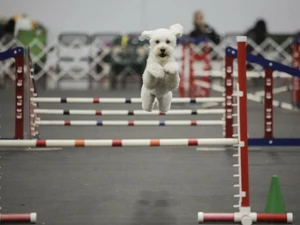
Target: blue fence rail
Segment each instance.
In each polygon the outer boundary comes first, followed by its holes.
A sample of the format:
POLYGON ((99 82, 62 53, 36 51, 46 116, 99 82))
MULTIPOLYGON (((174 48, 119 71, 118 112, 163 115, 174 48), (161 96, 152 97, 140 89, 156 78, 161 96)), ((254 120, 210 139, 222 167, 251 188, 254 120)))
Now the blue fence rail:
POLYGON ((24 54, 24 48, 20 47, 15 48, 6 50, 8 51, 0 52, 0 61, 2 61, 7 60, 7 59, 16 57, 24 54))
MULTIPOLYGON (((266 59, 260 56, 252 55, 254 54, 247 53, 246 56, 247 62, 252 63, 254 63, 260 65, 265 68, 269 68, 275 71, 283 72, 292 75, 290 76, 300 77, 300 70, 297 69, 292 67, 281 64, 277 62, 266 59)), ((231 47, 228 47, 224 50, 226 51, 226 55, 233 56, 231 57, 237 58, 237 51, 236 49, 231 47)))

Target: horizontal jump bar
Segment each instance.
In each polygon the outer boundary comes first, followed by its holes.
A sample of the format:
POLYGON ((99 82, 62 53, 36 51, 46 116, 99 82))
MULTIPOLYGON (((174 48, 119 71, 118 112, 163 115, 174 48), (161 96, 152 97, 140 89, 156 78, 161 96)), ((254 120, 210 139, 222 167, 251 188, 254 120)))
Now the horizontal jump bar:
MULTIPOLYGON (((292 104, 284 102, 280 102, 276 100, 273 100, 272 105, 275 107, 290 110, 296 110, 294 106, 292 104)), ((247 93, 247 99, 258 103, 264 103, 264 98, 263 96, 251 93, 247 93)), ((226 89, 222 86, 217 84, 213 84, 212 86, 212 90, 223 93, 225 90, 226 89)), ((197 82, 193 82, 196 84, 197 84, 197 82)))
MULTIPOLYGON (((221 77, 225 78, 225 70, 203 71, 201 70, 195 70, 195 74, 193 74, 197 77, 201 77, 205 76, 212 77, 221 77)), ((246 77, 249 78, 263 78, 265 77, 265 73, 263 72, 246 71, 246 77)), ((292 78, 292 76, 290 74, 281 72, 274 71, 273 74, 273 78, 292 78)), ((238 77, 238 73, 237 71, 233 71, 232 74, 232 76, 236 78, 238 77)))
POLYGON ((0 223, 36 223, 37 218, 37 214, 35 213, 28 213, 26 214, 0 214, 0 223))
POLYGON ((224 121, 220 120, 167 120, 163 121, 155 120, 135 120, 137 121, 123 120, 118 121, 112 120, 100 120, 98 121, 88 120, 38 120, 35 123, 39 125, 52 125, 71 126, 75 125, 82 126, 116 126, 116 125, 121 126, 167 126, 171 125, 186 126, 194 126, 217 125, 224 125, 225 123, 224 121))
MULTIPOLYGON (((69 97, 65 98, 55 97, 35 97, 31 98, 32 103, 33 102, 56 103, 126 103, 124 104, 140 103, 142 102, 140 98, 77 98, 69 97)), ((225 98, 219 97, 205 97, 203 98, 174 98, 172 99, 172 103, 189 103, 194 104, 198 103, 217 102, 223 102, 225 98)))
POLYGON ((234 145, 238 144, 238 139, 228 138, 208 138, 206 139, 101 139, 93 139, 79 140, 71 139, 37 140, 0 140, 0 147, 102 147, 122 147, 129 146, 127 147, 140 146, 149 146, 153 147, 162 146, 207 146, 234 145))
POLYGON ((105 115, 130 115, 128 116, 135 115, 190 115, 211 114, 224 114, 224 109, 209 109, 187 110, 171 110, 165 113, 154 110, 152 112, 148 112, 143 110, 76 110, 70 109, 72 110, 54 109, 34 109, 34 113, 43 114, 47 114, 68 115, 96 115, 100 116, 105 115))
POLYGON ((292 223, 293 221, 293 214, 291 213, 274 214, 270 213, 251 213, 248 215, 244 215, 241 213, 207 213, 199 212, 198 215, 198 223, 215 222, 215 223, 220 222, 224 222, 222 223, 229 222, 233 223, 236 222, 242 222, 243 218, 249 220, 253 222, 271 222, 292 223))

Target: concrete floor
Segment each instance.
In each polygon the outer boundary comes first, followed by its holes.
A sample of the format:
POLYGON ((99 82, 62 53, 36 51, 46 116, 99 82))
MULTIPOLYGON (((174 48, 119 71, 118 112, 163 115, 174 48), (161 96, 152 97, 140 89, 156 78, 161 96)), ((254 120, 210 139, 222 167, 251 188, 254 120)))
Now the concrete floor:
MULTIPOLYGON (((188 225, 197 224, 197 212, 234 212, 233 206, 238 201, 232 196, 238 192, 232 187, 236 182, 232 175, 237 171, 232 166, 237 160, 232 157, 233 151, 198 151, 193 147, 169 147, 147 148, 134 147, 130 148, 67 148, 56 151, 25 151, 4 149, 1 153, 1 199, 2 213, 21 212, 38 212, 38 224, 61 225, 103 224, 134 225, 188 225)), ((300 148, 260 148, 249 152, 251 206, 253 212, 263 212, 272 175, 278 175, 287 211, 294 213, 294 224, 299 224, 300 207, 300 148)), ((41 128, 42 138, 170 138, 222 138, 222 127, 70 127, 46 126, 41 128)), ((275 109, 275 137, 300 137, 300 115, 292 112, 275 109)), ((111 97, 115 96, 130 97, 139 97, 138 88, 130 91, 117 91, 113 92, 103 91, 53 91, 41 92, 39 96, 84 97, 111 97)), ((7 137, 13 134, 13 116, 12 91, 0 90, 2 137, 7 137)), ((79 116, 55 116, 43 115, 42 119, 145 119, 220 119, 220 116, 179 116, 157 117, 133 116, 129 118, 124 116, 89 117, 79 116)), ((249 137, 261 137, 263 133, 263 116, 262 105, 249 102, 249 137)), ((41 108, 90 109, 140 109, 140 105, 117 105, 109 104, 101 105, 67 104, 41 104, 41 108)), ((200 106, 194 105, 174 105, 173 108, 194 108, 200 106)))

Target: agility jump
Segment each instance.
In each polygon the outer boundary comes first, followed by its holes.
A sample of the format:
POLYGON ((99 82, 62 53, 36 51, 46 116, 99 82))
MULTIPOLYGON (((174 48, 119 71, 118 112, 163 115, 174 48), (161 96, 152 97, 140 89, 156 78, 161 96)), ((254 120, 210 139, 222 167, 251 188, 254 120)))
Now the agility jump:
MULTIPOLYGON (((300 138, 274 138, 273 129, 274 122, 273 119, 273 105, 283 105, 276 101, 273 100, 273 72, 276 71, 283 73, 290 76, 295 84, 300 78, 300 70, 297 68, 290 67, 264 58, 247 53, 246 56, 246 61, 252 63, 258 64, 262 66, 265 70, 264 81, 264 96, 259 98, 259 101, 264 104, 264 138, 249 138, 249 145, 252 146, 300 146, 300 138)), ((225 51, 226 51, 225 70, 226 68, 225 86, 233 82, 233 60, 238 57, 236 50, 228 46, 225 51)), ((226 120, 229 126, 224 126, 227 128, 225 132, 226 133, 225 137, 230 137, 232 133, 230 129, 231 120, 226 120)), ((300 96, 300 88, 294 88, 295 93, 300 96)), ((230 92, 225 92, 227 96, 230 95, 230 92)), ((229 108, 231 106, 224 106, 229 108)), ((298 98, 297 96, 294 97, 298 98)))
MULTIPOLYGON (((258 93, 247 93, 248 100, 264 104, 264 134, 263 138, 249 138, 249 146, 300 146, 300 138, 274 138, 274 121, 273 112, 275 107, 287 110, 299 111, 300 105, 300 38, 293 40, 292 47, 292 66, 288 66, 266 59, 262 57, 247 53, 246 58, 247 62, 259 65, 264 68, 264 72, 259 73, 251 71, 247 72, 247 78, 264 78, 264 90, 258 93), (274 100, 274 94, 289 91, 291 92, 291 103, 274 100), (273 89, 273 83, 275 78, 286 78, 290 79, 290 85, 273 89)), ((233 132, 232 123, 232 107, 226 103, 231 99, 233 88, 234 78, 238 78, 238 72, 234 70, 234 61, 237 57, 237 50, 228 46, 225 50, 225 67, 224 71, 211 71, 204 69, 200 72, 193 69, 193 63, 198 60, 204 61, 204 65, 208 64, 206 59, 207 55, 206 51, 201 55, 195 54, 189 43, 185 43, 182 62, 182 67, 186 69, 182 71, 184 79, 181 85, 181 93, 186 92, 186 90, 194 90, 198 86, 198 91, 197 93, 191 93, 187 96, 196 96, 199 91, 201 89, 208 93, 212 90, 218 92, 225 93, 225 109, 226 113, 225 118, 225 137, 229 138, 232 137, 233 132), (224 86, 212 84, 210 79, 214 77, 224 78, 224 86)), ((202 39, 197 41, 201 43, 206 43, 207 39, 202 39)))
MULTIPOLYGON (((85 126, 100 126, 125 125, 130 126, 134 125, 141 126, 167 126, 171 125, 186 126, 205 125, 222 126, 225 131, 224 125, 225 109, 211 109, 181 110, 171 110, 166 113, 155 110, 151 112, 147 112, 143 110, 80 110, 72 109, 68 110, 56 109, 44 109, 39 107, 39 103, 90 103, 94 104, 109 103, 132 104, 137 103, 141 103, 141 98, 67 98, 54 98, 40 97, 38 96, 34 78, 34 72, 32 68, 29 50, 29 48, 26 54, 27 58, 27 76, 28 96, 30 96, 28 103, 29 105, 29 132, 30 138, 34 138, 39 136, 40 126, 54 125, 61 126, 71 126, 75 124, 85 126), (219 120, 211 120, 207 121, 195 120, 182 120, 166 121, 162 120, 158 121, 154 120, 140 121, 119 121, 115 123, 111 121, 102 120, 94 121, 71 121, 65 120, 57 121, 43 120, 39 117, 43 114, 62 115, 94 115, 98 116, 115 115, 126 115, 130 116, 137 115, 158 115, 162 116, 169 115, 201 115, 218 114, 224 117, 219 120)), ((199 97, 197 98, 173 98, 172 103, 209 104, 219 104, 224 105, 224 97, 199 97)), ((18 133, 15 133, 15 139, 24 139, 24 127, 17 126, 18 133)), ((21 123, 21 119, 24 118, 24 112, 23 115, 19 115, 20 119, 18 123, 21 123)))
MULTIPOLYGON (((165 113, 154 109, 152 112, 147 112, 143 110, 82 110, 72 109, 68 110, 56 109, 39 109, 40 103, 53 103, 70 104, 74 103, 91 104, 100 104, 104 103, 113 104, 134 104, 142 102, 140 98, 103 98, 99 97, 93 98, 73 98, 69 97, 65 98, 53 97, 55 98, 43 97, 39 97, 37 91, 34 79, 34 74, 32 69, 28 69, 28 81, 29 91, 28 96, 30 96, 29 101, 30 116, 29 120, 30 122, 29 133, 31 138, 35 138, 40 136, 40 126, 54 125, 59 126, 140 126, 221 126, 224 128, 225 123, 223 119, 217 120, 147 120, 116 120, 112 121, 106 120, 55 120, 42 120, 40 116, 44 114, 55 115, 86 115, 105 116, 109 115, 118 116, 122 115, 125 116, 132 116, 139 115, 137 116, 152 115, 164 116, 173 115, 181 116, 188 115, 208 115, 212 114, 216 115, 220 115, 224 118, 225 110, 224 108, 216 109, 194 109, 196 110, 185 109, 171 110, 165 113)), ((191 104, 212 103, 224 103, 224 97, 210 97, 208 98, 173 98, 171 103, 187 103, 191 104)), ((28 68, 32 68, 29 51, 28 49, 27 54, 28 68)))
MULTIPOLYGON (((238 153, 233 155, 233 156, 238 158, 238 164, 233 166, 238 168, 238 173, 233 175, 238 179, 238 184, 233 185, 238 189, 238 194, 233 197, 239 198, 238 204, 233 207, 239 208, 239 211, 235 213, 208 213, 198 212, 198 223, 213 222, 231 222, 240 223, 244 225, 250 225, 254 222, 272 222, 291 223, 293 220, 293 216, 291 213, 283 214, 274 214, 256 213, 251 211, 250 203, 249 188, 248 156, 247 119, 247 94, 246 71, 246 37, 240 36, 242 37, 237 37, 238 49, 233 51, 237 54, 238 76, 238 82, 237 86, 238 88, 237 95, 239 96, 237 99, 238 103, 237 104, 239 108, 238 115, 239 126, 237 135, 239 138, 238 153)), ((231 105, 229 100, 226 105, 231 105)), ((237 134, 233 134, 234 137, 237 134)))
MULTIPOLYGON (((27 140, 0 140, 0 147, 45 147, 49 146, 80 147, 88 147, 103 146, 108 147, 137 146, 149 146, 153 147, 164 146, 183 146, 216 145, 230 145, 238 148, 238 153, 233 155, 238 159, 238 163, 233 166, 238 168, 238 173, 233 175, 238 179, 238 184, 234 185, 234 187, 238 188, 238 194, 234 196, 240 200, 235 207, 239 208, 239 211, 235 213, 208 213, 198 212, 198 223, 213 222, 233 222, 240 223, 244 225, 250 225, 256 222, 270 222, 291 223, 293 220, 293 213, 277 214, 256 213, 251 211, 250 205, 249 186, 248 159, 247 116, 247 97, 246 74, 246 37, 237 37, 238 47, 237 51, 238 69, 238 76, 237 91, 233 92, 231 96, 225 96, 227 107, 231 107, 234 109, 226 108, 227 116, 237 119, 232 124, 232 126, 237 128, 237 132, 233 134, 233 138, 221 138, 199 139, 135 139, 113 140, 27 140)), ((23 85, 19 85, 19 87, 23 87, 23 85)))
MULTIPOLYGON (((16 137, 20 136, 21 137, 23 136, 24 122, 24 117, 23 119, 24 113, 24 48, 16 48, 0 54, 0 61, 6 60, 14 57, 15 63, 15 72, 16 76, 15 85, 15 113, 16 111, 15 120, 15 135, 16 137)), ((0 214, 0 223, 35 223, 37 220, 37 213, 28 213, 22 214, 13 213, 9 214, 0 214)), ((15 141, 11 140, 9 141, 12 143, 15 141)))

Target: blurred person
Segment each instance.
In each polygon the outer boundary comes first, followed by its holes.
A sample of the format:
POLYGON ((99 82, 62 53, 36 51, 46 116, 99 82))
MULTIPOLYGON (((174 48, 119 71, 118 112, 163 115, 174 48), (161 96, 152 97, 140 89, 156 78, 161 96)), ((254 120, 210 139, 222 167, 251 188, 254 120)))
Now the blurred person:
POLYGON ((37 21, 32 20, 28 15, 24 14, 18 15, 20 14, 15 14, 17 15, 13 15, 8 21, 5 27, 5 31, 8 33, 12 34, 17 37, 19 30, 32 30, 36 29, 37 25, 37 21))
MULTIPOLYGON (((252 27, 247 31, 246 31, 245 35, 257 45, 259 46, 265 41, 269 34, 268 33, 267 25, 266 24, 265 20, 261 19, 258 19, 255 23, 253 27, 252 27)), ((254 53, 254 46, 248 43, 247 46, 247 52, 251 53, 255 55, 262 56, 261 52, 262 51, 264 51, 267 49, 261 49, 261 51, 260 51, 255 51, 254 53)), ((254 78, 252 79, 251 79, 254 86, 263 86, 264 84, 264 79, 262 78, 254 78)), ((249 63, 247 63, 247 70, 254 70, 254 66, 249 63)))
POLYGON ((210 26, 205 22, 204 15, 201 10, 196 10, 198 11, 195 11, 193 20, 194 30, 191 31, 190 35, 192 38, 205 37, 206 37, 212 41, 213 43, 218 44, 220 43, 220 35, 216 33, 216 31, 210 26))
POLYGON ((122 75, 121 79, 121 83, 123 90, 126 85, 126 77, 134 75, 138 75, 140 82, 140 87, 142 84, 142 74, 146 65, 147 53, 145 49, 145 45, 147 45, 147 41, 140 41, 137 34, 124 34, 126 35, 121 35, 117 37, 113 40, 112 45, 110 57, 111 70, 110 71, 110 86, 112 90, 116 89, 118 81, 117 76, 122 75), (130 68, 132 69, 126 72, 126 68, 130 68), (125 74, 121 74, 125 71, 125 74), (132 72, 137 74, 131 74, 132 72))
MULTIPOLYGON (((269 34, 268 35, 268 31, 266 23, 263 19, 259 19, 259 21, 258 19, 253 27, 252 27, 247 31, 246 31, 245 35, 255 43, 255 44, 260 45, 265 41, 269 34)), ((254 48, 250 45, 247 46, 247 51, 249 52, 253 51, 254 48)))

